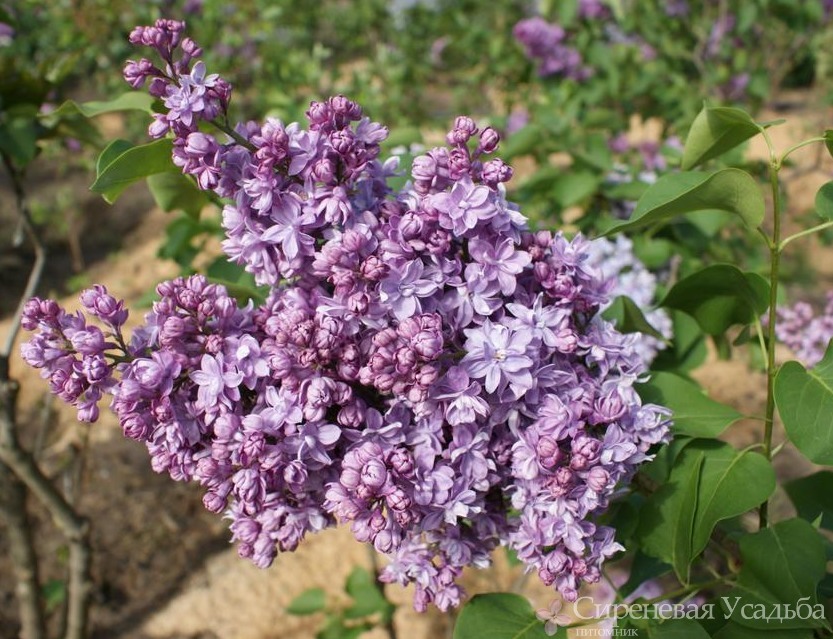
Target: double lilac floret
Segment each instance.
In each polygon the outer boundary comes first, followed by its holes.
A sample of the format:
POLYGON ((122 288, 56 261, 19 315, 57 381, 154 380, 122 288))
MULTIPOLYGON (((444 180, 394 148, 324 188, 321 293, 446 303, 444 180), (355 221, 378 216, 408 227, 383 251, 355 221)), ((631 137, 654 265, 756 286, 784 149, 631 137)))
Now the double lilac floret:
POLYGON ((267 567, 279 551, 293 551, 307 533, 348 521, 356 537, 390 558, 381 579, 415 586, 415 608, 457 606, 464 591, 455 583, 465 566, 486 566, 495 547, 506 545, 567 599, 575 599, 581 583, 598 581, 603 560, 620 550, 612 529, 597 522, 615 491, 668 435, 667 410, 642 403, 632 386, 644 372, 633 335, 622 335, 597 313, 606 300, 606 285, 587 261, 588 242, 545 232, 532 233, 502 187, 512 170, 498 159, 486 159, 499 145, 495 130, 458 117, 443 146, 415 160, 410 182, 398 193, 388 185, 397 163, 378 159, 386 129, 364 117, 359 106, 341 95, 309 105, 306 127, 273 120, 236 126, 234 139, 216 138, 195 128, 198 120, 215 121, 227 105, 227 83, 206 73, 179 23, 164 22, 134 31, 131 40, 155 48, 166 63, 164 71, 144 62, 127 64, 126 77, 136 87, 147 78, 168 109, 155 118, 174 138, 174 162, 227 202, 223 214, 226 253, 272 290, 264 304, 240 306, 223 288, 198 275, 161 283, 156 304, 127 343, 121 334, 125 306, 99 286, 82 294, 85 308, 102 329, 48 301, 30 300, 23 325, 37 334, 24 346, 24 357, 47 377, 54 392, 78 407, 81 419, 95 420, 98 400, 108 393, 125 434, 146 444, 154 470, 203 485, 205 507, 227 515, 240 555, 267 567))

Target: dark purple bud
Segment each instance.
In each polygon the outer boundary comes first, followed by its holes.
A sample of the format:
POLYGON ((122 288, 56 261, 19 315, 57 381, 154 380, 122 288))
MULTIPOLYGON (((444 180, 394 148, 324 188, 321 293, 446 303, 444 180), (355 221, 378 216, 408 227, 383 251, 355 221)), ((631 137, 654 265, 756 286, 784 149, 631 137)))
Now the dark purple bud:
POLYGON ((411 507, 412 503, 411 499, 408 496, 401 488, 397 488, 390 492, 386 497, 387 504, 390 508, 396 511, 403 511, 407 510, 411 507))
POLYGON ((564 456, 563 452, 560 449, 556 440, 548 436, 543 436, 538 441, 536 450, 540 463, 544 468, 551 469, 557 466, 564 456))
POLYGON ((414 471, 414 461, 413 457, 409 451, 405 449, 396 449, 390 456, 389 463, 393 470, 400 475, 407 478, 411 477, 414 471))
POLYGON ((480 134, 479 148, 483 153, 490 154, 497 150, 499 145, 500 137, 499 133, 493 127, 485 127, 480 134))
POLYGON ((498 158, 487 161, 483 166, 481 173, 481 178, 485 184, 495 187, 500 183, 508 182, 513 177, 513 171, 511 167, 498 158))

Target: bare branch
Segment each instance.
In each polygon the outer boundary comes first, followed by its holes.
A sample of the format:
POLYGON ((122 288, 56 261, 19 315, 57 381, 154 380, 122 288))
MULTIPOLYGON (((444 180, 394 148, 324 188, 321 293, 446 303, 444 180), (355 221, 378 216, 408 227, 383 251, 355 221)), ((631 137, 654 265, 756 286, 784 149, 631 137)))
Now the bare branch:
MULTIPOLYGON (((0 353, 0 365, 8 365, 8 359, 11 354, 20 326, 23 308, 27 300, 35 294, 41 278, 46 258, 46 250, 37 233, 26 203, 21 174, 14 166, 9 158, 4 154, 0 154, 8 173, 15 193, 17 209, 22 226, 34 248, 35 254, 35 260, 24 291, 12 320, 3 349, 0 353)), ((8 368, 4 371, 0 369, 0 377, 8 377, 8 368)))
POLYGON ((44 613, 40 596, 41 589, 38 573, 38 563, 32 539, 32 530, 26 508, 26 489, 17 479, 8 467, 0 462, 0 512, 7 527, 9 543, 9 553, 15 575, 16 591, 19 605, 22 639, 41 639, 45 638, 44 613))
POLYGON ((89 533, 89 522, 77 513, 49 479, 45 476, 29 454, 22 448, 17 440, 14 425, 14 415, 12 410, 19 386, 13 381, 0 379, 0 404, 5 408, 0 415, 0 458, 41 502, 46 508, 57 526, 67 539, 69 547, 69 565, 67 621, 65 639, 83 639, 86 632, 89 602, 91 591, 89 533))

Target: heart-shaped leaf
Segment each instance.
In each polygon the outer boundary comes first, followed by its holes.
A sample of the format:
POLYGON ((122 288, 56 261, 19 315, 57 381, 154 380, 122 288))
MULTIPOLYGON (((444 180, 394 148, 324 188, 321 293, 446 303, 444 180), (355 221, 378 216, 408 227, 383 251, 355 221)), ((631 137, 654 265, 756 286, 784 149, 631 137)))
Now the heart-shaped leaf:
POLYGON ((694 383, 672 373, 666 372, 654 372, 649 381, 636 387, 644 403, 652 403, 667 407, 672 410, 673 429, 675 433, 695 437, 716 437, 727 427, 744 416, 732 408, 711 399, 694 383))
POLYGON ((701 439, 690 443, 678 457, 666 483, 648 499, 642 511, 640 525, 637 534, 643 551, 672 565, 680 581, 687 582, 690 564, 705 548, 716 524, 723 520, 743 513, 755 507, 767 499, 775 488, 775 475, 770 463, 761 455, 752 451, 740 452, 729 445, 715 440, 701 439))
POLYGON ((826 183, 820 188, 815 197, 815 211, 820 217, 826 220, 833 220, 833 182, 826 183))
POLYGON ((769 301, 769 283, 762 277, 753 273, 747 273, 730 264, 717 264, 705 268, 679 281, 669 292, 660 305, 685 312, 693 317, 704 332, 711 335, 721 335, 731 326, 737 324, 745 325, 752 322, 766 311, 769 301))
POLYGON ((740 109, 729 107, 704 107, 693 122, 686 141, 681 165, 684 170, 688 170, 724 153, 739 145, 759 133, 761 129, 757 123, 745 112, 740 109))
POLYGON ((548 635, 545 631, 545 622, 538 619, 529 602, 521 595, 506 593, 492 593, 474 596, 462 609, 454 626, 453 639, 545 639, 551 637, 566 639, 567 635, 566 631, 562 626, 554 635, 548 635))
POLYGON ((833 471, 825 470, 784 484, 785 489, 801 517, 808 521, 814 521, 821 515, 821 525, 829 530, 833 530, 833 471))
POLYGON ((172 143, 170 139, 161 139, 150 143, 125 149, 125 141, 118 140, 107 147, 102 153, 98 163, 98 175, 90 190, 102 195, 107 202, 113 203, 130 184, 154 174, 178 170, 171 161, 172 143))
POLYGON ((685 213, 708 210, 722 210, 738 215, 747 227, 754 228, 760 225, 764 218, 765 208, 763 196, 757 183, 749 174, 739 169, 730 168, 712 172, 702 172, 696 171, 673 173, 664 176, 648 188, 638 203, 630 219, 606 230, 606 235, 616 232, 633 230, 651 224, 667 220, 685 213))
POLYGON ((624 296, 618 296, 612 301, 610 305, 603 313, 604 318, 615 323, 618 331, 624 333, 640 333, 648 335, 660 340, 666 341, 664 336, 652 326, 645 317, 642 311, 636 303, 628 297, 624 296))
POLYGON ((833 342, 828 347, 823 359, 813 368, 808 370, 797 361, 786 362, 779 370, 775 380, 775 399, 778 410, 788 435, 797 448, 809 459, 818 464, 833 465, 833 342))
POLYGON ((739 542, 742 566, 735 588, 728 595, 721 598, 721 603, 732 621, 742 626, 764 630, 811 628, 829 628, 822 611, 820 618, 811 614, 784 615, 779 618, 762 618, 749 612, 758 609, 768 613, 785 605, 798 613, 797 606, 818 607, 816 589, 819 582, 825 574, 826 560, 823 539, 812 525, 801 519, 790 519, 776 524, 757 533, 743 536, 739 542))

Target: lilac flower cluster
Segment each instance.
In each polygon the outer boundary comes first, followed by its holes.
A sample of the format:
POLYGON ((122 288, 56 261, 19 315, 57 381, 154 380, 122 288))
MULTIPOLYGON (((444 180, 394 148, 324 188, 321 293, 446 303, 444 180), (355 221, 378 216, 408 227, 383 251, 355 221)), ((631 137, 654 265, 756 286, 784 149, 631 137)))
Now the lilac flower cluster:
POLYGON ((566 44, 567 33, 560 25, 548 22, 539 16, 519 21, 513 28, 513 34, 515 38, 524 48, 526 56, 536 62, 538 66, 538 74, 543 77, 554 76, 565 77, 581 81, 590 77, 593 72, 592 68, 584 65, 581 53, 576 49, 566 44))
POLYGON ((833 336, 833 292, 828 292, 823 310, 817 314, 810 303, 802 301, 790 307, 786 306, 777 307, 777 320, 775 332, 777 339, 783 343, 808 367, 814 366, 822 359, 833 336))
MULTIPOLYGON (((658 277, 647 268, 633 252, 633 243, 627 236, 621 235, 612 240, 600 238, 590 242, 588 263, 598 269, 602 278, 609 283, 609 293, 610 297, 627 296, 640 308, 649 324, 668 340, 673 336, 673 326, 669 315, 663 308, 655 308, 658 277)), ((639 333, 634 347, 647 366, 651 364, 659 351, 666 347, 666 343, 652 336, 639 333)))
MULTIPOLYGON (((562 77, 580 81, 586 80, 594 75, 594 68, 585 64, 581 52, 570 44, 571 35, 558 23, 550 23, 538 16, 519 21, 513 28, 513 36, 524 48, 526 56, 536 62, 539 75, 543 77, 562 77)), ((600 0, 580 0, 578 7, 578 16, 588 22, 597 22, 603 25, 605 40, 612 45, 623 45, 636 48, 645 62, 653 60, 657 57, 656 50, 640 36, 626 34, 618 25, 608 5, 600 0)))
POLYGON ((611 528, 596 523, 615 491, 668 435, 668 410, 642 403, 633 386, 645 372, 633 335, 622 335, 597 312, 607 301, 606 285, 588 263, 588 242, 545 232, 532 233, 502 187, 512 170, 499 159, 487 159, 498 147, 498 134, 460 116, 442 146, 415 159, 409 183, 397 194, 387 185, 397 163, 377 159, 386 129, 363 116, 360 106, 341 96, 310 104, 305 127, 273 120, 226 127, 227 84, 190 62, 197 47, 182 38, 179 23, 158 22, 154 27, 135 30, 132 39, 156 48, 167 63, 164 71, 144 62, 127 64, 126 78, 137 87, 147 78, 168 109, 154 119, 153 136, 164 128, 174 136, 174 162, 228 202, 223 213, 226 253, 272 290, 265 304, 240 306, 224 289, 197 275, 160 284, 158 301, 126 345, 117 330, 123 307, 100 288, 85 293, 87 311, 111 327, 114 342, 93 335, 82 316, 71 319, 50 302, 31 301, 26 326, 40 331, 24 350, 28 363, 41 368, 58 393, 66 376, 85 377, 64 398, 86 402, 99 395, 84 358, 105 354, 102 390, 110 393, 125 435, 146 444, 155 470, 204 485, 206 508, 226 515, 240 554, 268 567, 278 551, 293 550, 307 533, 348 521, 355 536, 389 557, 383 580, 415 585, 415 608, 456 606, 463 593, 455 581, 466 565, 485 566, 494 547, 506 545, 567 599, 575 599, 581 583, 598 581, 603 560, 621 549, 611 528), (199 119, 214 123, 233 135, 223 141, 196 128, 199 119))

